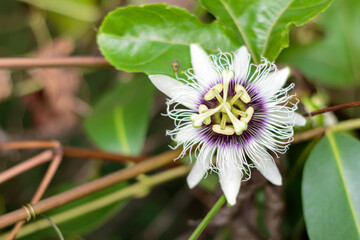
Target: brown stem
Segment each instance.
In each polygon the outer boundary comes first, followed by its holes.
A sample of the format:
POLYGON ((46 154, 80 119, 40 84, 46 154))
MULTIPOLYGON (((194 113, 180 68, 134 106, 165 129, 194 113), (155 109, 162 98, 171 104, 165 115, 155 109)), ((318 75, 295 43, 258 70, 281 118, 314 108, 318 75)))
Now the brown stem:
POLYGON ((325 134, 325 133, 327 129, 326 127, 320 127, 322 128, 318 128, 302 132, 298 133, 294 135, 294 140, 293 138, 292 144, 294 144, 308 140, 321 135, 325 134))
POLYGON ((145 159, 145 157, 141 156, 137 157, 133 156, 127 156, 118 154, 110 153, 98 150, 94 150, 82 148, 69 147, 65 147, 63 148, 64 154, 64 156, 70 157, 85 158, 92 158, 103 159, 116 162, 130 162, 128 161, 135 162, 139 162, 145 159))
POLYGON ((11 168, 0 173, 0 184, 24 172, 35 167, 44 163, 50 161, 53 156, 53 150, 47 150, 17 165, 11 168))
POLYGON ((350 108, 360 106, 360 101, 356 101, 356 102, 349 103, 335 106, 325 108, 315 111, 308 113, 303 114, 304 117, 311 117, 320 114, 332 111, 335 111, 350 108))
POLYGON ((60 147, 60 143, 58 141, 54 140, 55 141, 26 141, 10 142, 0 143, 0 149, 8 150, 11 149, 26 149, 45 148, 56 148, 60 147))
POLYGON ((57 170, 62 160, 62 155, 61 151, 54 156, 54 158, 50 164, 44 177, 32 199, 30 203, 33 204, 34 204, 40 200, 51 181, 57 170))
POLYGON ((292 143, 297 143, 305 141, 324 134, 327 131, 337 132, 338 131, 347 131, 360 128, 360 118, 356 118, 358 119, 352 119, 340 122, 338 124, 328 127, 322 127, 303 132, 295 134, 294 138, 292 143))
MULTIPOLYGON (((37 214, 41 214, 45 212, 68 203, 76 200, 80 198, 108 187, 120 182, 127 180, 138 175, 155 169, 165 165, 170 162, 180 154, 182 150, 178 148, 178 150, 169 151, 162 154, 141 162, 137 164, 130 168, 120 170, 111 174, 64 192, 48 198, 37 203, 32 206, 37 214)), ((1 216, 0 217, 0 229, 6 227, 15 223, 22 220, 25 220, 27 216, 25 209, 19 209, 1 216)))
MULTIPOLYGON (((68 157, 85 158, 91 158, 102 159, 117 162, 126 162, 130 161, 135 162, 140 162, 146 158, 143 156, 128 156, 112 153, 105 152, 100 150, 95 150, 83 148, 67 147, 63 147, 64 156, 68 157)), ((8 150, 11 149, 23 149, 46 148, 53 148, 55 149, 60 148, 61 144, 58 141, 55 140, 51 141, 26 141, 12 142, 0 143, 0 149, 8 150)))
MULTIPOLYGON (((39 186, 30 203, 33 204, 37 203, 41 198, 45 192, 54 176, 62 160, 62 152, 58 151, 57 153, 50 164, 46 173, 39 186)), ((19 221, 15 226, 7 238, 7 240, 14 240, 18 232, 25 223, 25 221, 19 221)))
POLYGON ((102 68, 107 67, 111 67, 107 60, 102 57, 94 57, 91 56, 87 57, 65 57, 43 58, 0 58, 0 68, 20 69, 46 67, 56 68, 73 67, 97 67, 102 68))

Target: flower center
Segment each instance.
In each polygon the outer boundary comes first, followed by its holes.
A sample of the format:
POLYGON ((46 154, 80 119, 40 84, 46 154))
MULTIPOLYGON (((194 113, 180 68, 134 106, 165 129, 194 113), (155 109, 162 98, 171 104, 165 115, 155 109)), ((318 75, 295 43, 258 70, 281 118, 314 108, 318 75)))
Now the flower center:
POLYGON ((234 76, 234 71, 223 70, 222 75, 223 83, 215 84, 204 96, 204 100, 209 101, 216 98, 218 105, 214 108, 210 109, 204 104, 199 105, 199 113, 191 115, 190 118, 195 128, 202 126, 202 124, 209 125, 213 122, 212 130, 218 134, 229 135, 235 134, 240 135, 243 131, 247 129, 247 125, 253 116, 254 110, 253 106, 248 108, 246 104, 252 100, 244 87, 238 84, 235 87, 235 94, 231 99, 228 95, 230 81, 234 76), (223 92, 222 96, 219 94, 223 92))

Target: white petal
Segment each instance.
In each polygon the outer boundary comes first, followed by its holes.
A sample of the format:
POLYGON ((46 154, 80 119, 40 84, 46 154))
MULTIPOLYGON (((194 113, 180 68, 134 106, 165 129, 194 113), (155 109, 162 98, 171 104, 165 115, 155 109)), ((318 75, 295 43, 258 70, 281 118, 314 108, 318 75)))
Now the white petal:
POLYGON ((306 122, 305 116, 304 118, 301 114, 295 113, 294 114, 294 119, 295 125, 299 126, 303 126, 307 123, 306 122))
POLYGON ((186 85, 175 79, 165 75, 149 75, 149 78, 158 90, 159 90, 172 99, 191 109, 196 109, 196 107, 195 103, 198 95, 196 91, 192 88, 186 85))
POLYGON ((253 162, 255 166, 262 174, 265 178, 275 185, 282 185, 282 177, 271 155, 262 147, 258 144, 254 142, 252 142, 250 148, 251 146, 251 151, 248 151, 249 156, 253 162))
POLYGON ((212 149, 210 148, 205 148, 207 149, 203 149, 201 153, 199 154, 198 158, 191 171, 187 177, 187 183, 190 189, 194 188, 203 178, 209 168, 210 164, 210 160, 212 159, 213 153, 212 149))
POLYGON ((235 72, 235 76, 239 79, 237 80, 243 79, 246 77, 248 70, 250 62, 250 56, 248 51, 246 47, 244 46, 243 46, 237 50, 234 55, 234 59, 232 67, 235 72))
POLYGON ((191 44, 190 47, 191 57, 191 61, 194 71, 195 74, 199 84, 201 87, 206 89, 208 88, 210 83, 213 83, 220 78, 220 77, 217 71, 215 71, 213 62, 210 59, 206 52, 197 44, 191 44))
POLYGON ((268 159, 263 159, 261 164, 257 164, 255 163, 256 168, 262 173, 262 175, 272 183, 279 186, 282 185, 282 178, 280 173, 273 159, 271 158, 266 158, 268 159))
POLYGON ((199 134, 198 133, 191 123, 191 124, 185 126, 180 129, 175 139, 178 142, 195 141, 199 138, 199 134))
POLYGON ((264 81, 266 81, 266 89, 263 89, 263 93, 264 92, 266 96, 270 97, 273 95, 284 86, 290 74, 290 68, 286 67, 276 72, 271 73, 264 81))
POLYGON ((224 194, 226 198, 228 203, 232 206, 235 205, 238 193, 239 193, 242 178, 242 174, 240 170, 236 168, 226 168, 224 169, 219 169, 219 174, 221 187, 224 194))

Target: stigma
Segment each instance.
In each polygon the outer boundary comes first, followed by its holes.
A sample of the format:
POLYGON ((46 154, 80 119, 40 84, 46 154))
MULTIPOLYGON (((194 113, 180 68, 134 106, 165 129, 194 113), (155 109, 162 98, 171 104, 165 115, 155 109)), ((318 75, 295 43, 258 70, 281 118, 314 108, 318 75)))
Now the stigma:
POLYGON ((234 71, 223 70, 222 75, 222 82, 213 86, 204 96, 204 100, 209 101, 215 99, 217 103, 215 107, 210 109, 204 104, 199 105, 198 110, 198 114, 192 114, 190 118, 195 128, 199 128, 203 125, 212 125, 212 131, 219 134, 228 135, 241 135, 247 128, 248 124, 254 113, 254 108, 246 106, 251 100, 251 99, 245 88, 239 84, 235 85, 235 93, 233 96, 229 96, 229 85, 234 76, 234 71))

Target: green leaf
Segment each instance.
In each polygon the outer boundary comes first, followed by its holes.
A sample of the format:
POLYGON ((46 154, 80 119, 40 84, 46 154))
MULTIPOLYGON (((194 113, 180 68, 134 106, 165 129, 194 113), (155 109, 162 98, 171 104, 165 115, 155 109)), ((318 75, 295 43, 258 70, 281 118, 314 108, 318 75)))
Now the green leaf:
POLYGON ((203 5, 219 20, 232 28, 239 38, 243 39, 249 50, 255 63, 259 63, 262 55, 272 61, 275 60, 283 48, 288 47, 289 43, 288 36, 289 29, 292 24, 299 26, 305 23, 322 11, 328 7, 332 0, 304 0, 300 1, 292 0, 279 0, 275 1, 263 0, 200 0, 203 5))
POLYGON ((27 3, 39 8, 45 10, 76 19, 83 21, 90 22, 94 22, 99 18, 100 12, 95 5, 93 0, 21 0, 19 1, 27 3))
POLYGON ((143 77, 138 77, 127 83, 117 82, 95 105, 92 113, 85 121, 85 128, 87 133, 98 146, 104 150, 129 155, 140 154, 144 142, 148 126, 149 113, 154 92, 154 86, 143 77))
MULTIPOLYGON (((31 5, 37 9, 41 9, 43 11, 36 11, 32 14, 33 22, 40 24, 37 28, 41 29, 41 21, 46 21, 46 26, 50 26, 51 31, 55 31, 61 34, 62 37, 69 36, 76 42, 78 46, 81 46, 80 42, 84 41, 86 34, 93 31, 94 23, 100 20, 101 12, 97 5, 95 0, 18 0, 24 3, 31 5)), ((45 31, 43 30, 39 32, 45 31)))
POLYGON ((360 21, 360 2, 356 0, 349 0, 347 1, 335 1, 333 5, 323 14, 319 18, 319 26, 324 32, 325 37, 321 40, 309 45, 295 45, 284 52, 280 59, 283 62, 293 64, 303 72, 312 80, 318 83, 333 87, 342 87, 359 84, 360 74, 360 29, 358 25, 360 21))
POLYGON ((302 190, 302 194, 304 213, 308 234, 312 240, 319 239, 355 239, 360 239, 360 179, 359 175, 360 169, 360 163, 359 159, 360 153, 360 143, 358 140, 346 135, 328 133, 318 144, 311 153, 305 165, 303 176, 302 190))
POLYGON ((148 74, 162 74, 174 76, 174 71, 171 64, 174 60, 179 62, 179 73, 186 70, 191 67, 189 45, 192 43, 198 43, 206 50, 210 53, 217 52, 219 48, 223 51, 235 50, 241 45, 232 32, 225 29, 217 22, 210 24, 205 24, 185 10, 163 4, 152 4, 154 5, 131 6, 120 8, 109 14, 103 22, 99 31, 97 41, 102 53, 108 61, 117 68, 123 70, 137 72, 144 72, 148 74))

